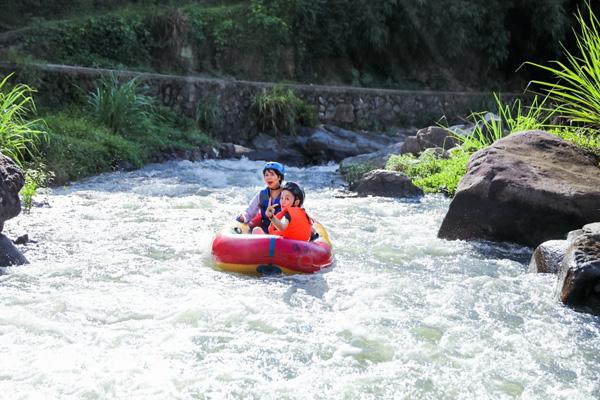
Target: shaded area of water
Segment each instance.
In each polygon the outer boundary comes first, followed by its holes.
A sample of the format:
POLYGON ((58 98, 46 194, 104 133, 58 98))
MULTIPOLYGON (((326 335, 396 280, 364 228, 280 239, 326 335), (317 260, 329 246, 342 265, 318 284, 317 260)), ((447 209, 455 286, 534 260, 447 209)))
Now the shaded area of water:
POLYGON ((597 368, 600 364, 599 319, 564 308, 552 298, 556 277, 526 273, 530 249, 506 245, 438 240, 436 234, 449 202, 443 197, 429 196, 418 201, 376 198, 340 198, 333 196, 341 184, 333 166, 289 170, 286 176, 307 186, 306 209, 329 229, 335 247, 336 265, 328 272, 311 276, 254 278, 220 272, 211 267, 210 244, 215 232, 246 204, 261 187, 260 163, 247 161, 209 161, 197 163, 175 162, 152 166, 130 173, 107 174, 50 193, 47 206, 8 222, 6 228, 13 236, 27 232, 36 242, 26 248, 31 265, 9 269, 0 278, 0 393, 10 393, 12 398, 153 398, 315 398, 374 399, 385 398, 478 399, 482 398, 587 399, 600 397, 597 368))

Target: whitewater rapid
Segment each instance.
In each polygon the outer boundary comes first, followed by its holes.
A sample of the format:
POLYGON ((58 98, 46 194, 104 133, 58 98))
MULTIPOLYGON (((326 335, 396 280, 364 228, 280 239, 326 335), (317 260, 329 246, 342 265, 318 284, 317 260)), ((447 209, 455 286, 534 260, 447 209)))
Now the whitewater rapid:
POLYGON ((181 161, 149 166, 134 172, 104 174, 36 197, 43 205, 6 223, 5 232, 11 237, 27 233, 34 242, 22 248, 31 264, 0 271, 0 399, 375 399, 600 399, 600 319, 562 307, 553 296, 556 277, 526 272, 531 249, 505 244, 440 240, 435 236, 450 202, 442 196, 427 196, 419 200, 343 197, 336 165, 287 170, 287 178, 301 183, 307 189, 306 209, 329 229, 337 262, 328 272, 307 276, 256 278, 221 272, 211 265, 210 245, 215 232, 241 210, 261 187, 260 161, 210 161, 196 162, 181 161))

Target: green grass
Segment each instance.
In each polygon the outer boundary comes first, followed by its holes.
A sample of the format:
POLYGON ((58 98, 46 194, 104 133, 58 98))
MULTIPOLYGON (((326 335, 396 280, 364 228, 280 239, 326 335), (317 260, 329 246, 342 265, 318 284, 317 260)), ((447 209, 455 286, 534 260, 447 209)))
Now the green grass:
POLYGON ((0 152, 14 160, 18 165, 22 166, 24 162, 31 159, 36 155, 38 142, 43 136, 43 131, 40 129, 42 121, 38 119, 30 119, 36 110, 32 95, 33 91, 28 85, 18 84, 12 86, 8 83, 11 75, 7 75, 0 83, 0 152))
POLYGON ((556 110, 562 118, 567 120, 567 124, 586 129, 592 132, 600 128, 600 39, 599 22, 591 7, 590 1, 586 1, 587 17, 578 9, 576 17, 580 30, 576 35, 577 52, 572 52, 563 47, 566 62, 552 61, 549 66, 530 62, 528 64, 538 68, 554 76, 557 80, 547 81, 535 80, 531 83, 540 87, 556 105, 556 110))

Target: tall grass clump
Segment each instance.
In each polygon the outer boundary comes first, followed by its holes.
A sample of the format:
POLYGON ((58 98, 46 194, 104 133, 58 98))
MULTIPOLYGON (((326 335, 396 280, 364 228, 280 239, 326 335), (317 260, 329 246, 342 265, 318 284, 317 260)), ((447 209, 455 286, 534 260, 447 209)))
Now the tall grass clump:
POLYGON ((218 98, 215 96, 208 96, 199 102, 196 111, 195 119, 197 126, 209 132, 212 132, 221 128, 223 116, 222 111, 219 105, 218 98))
POLYGON ((314 107, 310 106, 297 96, 291 88, 278 84, 268 92, 266 91, 254 97, 251 106, 251 114, 256 123, 257 128, 261 131, 277 134, 295 134, 298 126, 314 126, 316 123, 316 119, 314 107))
POLYGON ((477 112, 473 113, 469 116, 469 120, 474 124, 474 129, 472 133, 468 135, 453 134, 464 150, 472 153, 490 146, 496 141, 511 133, 520 131, 540 129, 544 129, 556 112, 545 107, 547 97, 540 100, 539 96, 534 97, 530 105, 525 105, 521 99, 517 98, 511 103, 504 103, 497 93, 493 93, 493 98, 496 105, 496 109, 495 114, 489 111, 477 112))
POLYGON ((591 132, 600 128, 600 42, 599 21, 592 9, 590 2, 586 0, 587 18, 578 8, 576 18, 580 28, 580 32, 575 32, 576 42, 576 51, 571 52, 563 45, 563 50, 566 62, 552 61, 549 66, 530 62, 526 63, 553 75, 557 79, 552 81, 533 80, 532 83, 539 86, 548 96, 551 101, 556 104, 556 110, 562 118, 572 125, 583 128, 591 132))
POLYGON ((98 88, 90 95, 89 100, 93 113, 98 121, 102 123, 116 133, 127 136, 137 133, 144 124, 151 118, 151 112, 153 105, 152 99, 150 97, 140 93, 139 86, 139 81, 135 78, 121 84, 115 75, 102 79, 98 88))
POLYGON ((39 140, 43 138, 43 132, 40 128, 42 121, 38 119, 29 120, 29 117, 35 113, 36 109, 34 101, 32 97, 33 90, 28 86, 23 84, 9 85, 8 81, 12 75, 11 73, 0 82, 0 151, 13 160, 21 167, 26 160, 30 160, 35 156, 39 140))

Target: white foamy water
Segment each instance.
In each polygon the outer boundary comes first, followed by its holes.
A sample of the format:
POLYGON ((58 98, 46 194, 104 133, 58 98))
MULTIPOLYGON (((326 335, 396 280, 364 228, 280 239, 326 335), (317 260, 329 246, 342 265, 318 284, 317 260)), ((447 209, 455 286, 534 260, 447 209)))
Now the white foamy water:
POLYGON ((250 198, 261 188, 260 161, 207 161, 198 163, 174 162, 151 166, 135 172, 106 174, 67 188, 56 188, 48 197, 49 207, 39 207, 6 223, 6 230, 11 237, 28 232, 34 242, 24 248, 31 264, 3 270, 0 280, 0 399, 370 399, 600 399, 600 319, 563 308, 553 297, 555 276, 527 274, 530 250, 513 246, 440 240, 435 237, 450 201, 439 196, 429 196, 419 201, 377 198, 338 198, 334 196, 341 184, 335 166, 288 170, 287 177, 307 186, 307 210, 330 230, 337 264, 327 272, 309 276, 255 278, 220 272, 211 265, 210 244, 215 232, 246 205, 250 198))

